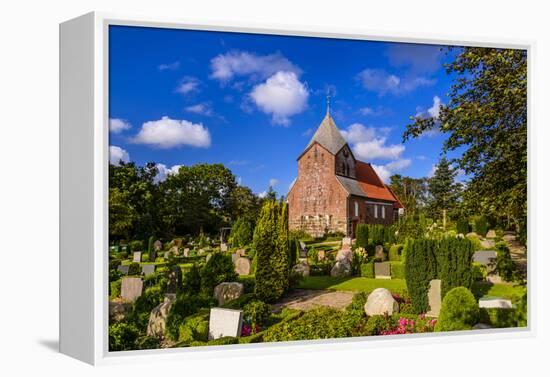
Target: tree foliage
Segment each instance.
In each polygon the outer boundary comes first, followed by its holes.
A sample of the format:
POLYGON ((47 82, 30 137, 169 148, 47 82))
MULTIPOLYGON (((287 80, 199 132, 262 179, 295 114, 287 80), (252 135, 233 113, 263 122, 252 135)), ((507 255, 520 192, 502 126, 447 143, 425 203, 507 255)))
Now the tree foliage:
POLYGON ((426 206, 427 200, 427 184, 428 180, 425 178, 413 178, 397 174, 390 176, 390 182, 389 186, 399 199, 405 208, 406 214, 413 216, 417 215, 426 206))
POLYGON ((449 102, 440 108, 438 116, 429 118, 416 117, 403 135, 404 141, 419 136, 426 131, 438 128, 448 136, 444 144, 444 151, 459 150, 464 151, 456 161, 470 178, 465 199, 469 201, 469 206, 498 219, 506 224, 514 225, 523 235, 526 231, 527 209, 527 51, 518 49, 504 49, 469 47, 457 49, 450 51, 454 54, 452 62, 446 66, 447 72, 452 75, 454 81, 449 94, 449 102))
POLYGON ((448 160, 444 157, 440 159, 440 160, 435 170, 433 177, 429 179, 428 184, 430 194, 429 205, 431 214, 443 219, 444 224, 446 224, 447 216, 448 211, 452 210, 457 205, 460 194, 460 184, 455 182, 455 178, 457 174, 456 169, 453 168, 448 160))

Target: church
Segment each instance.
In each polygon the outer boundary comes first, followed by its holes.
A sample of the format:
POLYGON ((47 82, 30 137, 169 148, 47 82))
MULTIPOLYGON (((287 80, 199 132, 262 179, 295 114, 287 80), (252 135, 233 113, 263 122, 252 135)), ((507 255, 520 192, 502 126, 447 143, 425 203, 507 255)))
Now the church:
POLYGON ((404 211, 404 207, 389 187, 383 182, 370 164, 356 159, 351 149, 337 127, 328 108, 326 115, 303 152, 298 157, 298 174, 288 193, 289 230, 302 230, 315 237, 320 237, 328 233, 339 232, 354 238, 357 224, 363 223, 388 225, 394 223, 404 211))

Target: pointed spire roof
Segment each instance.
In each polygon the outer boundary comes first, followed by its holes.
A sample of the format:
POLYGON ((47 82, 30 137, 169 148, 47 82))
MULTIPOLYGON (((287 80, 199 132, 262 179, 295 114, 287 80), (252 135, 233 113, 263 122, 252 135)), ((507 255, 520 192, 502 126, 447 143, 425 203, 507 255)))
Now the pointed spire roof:
POLYGON ((346 144, 345 140, 327 109, 327 112, 325 116, 317 130, 308 144, 306 150, 315 142, 319 143, 319 144, 325 148, 334 155, 346 144))

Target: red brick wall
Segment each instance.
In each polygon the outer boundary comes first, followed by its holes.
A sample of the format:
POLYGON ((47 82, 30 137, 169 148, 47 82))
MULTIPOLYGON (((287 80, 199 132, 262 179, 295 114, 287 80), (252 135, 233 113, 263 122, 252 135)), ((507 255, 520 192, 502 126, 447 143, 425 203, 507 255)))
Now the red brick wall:
POLYGON ((347 193, 336 179, 335 174, 335 156, 316 143, 298 159, 298 177, 288 195, 289 213, 289 230, 301 229, 314 236, 321 236, 327 231, 331 232, 338 231, 346 233, 347 229, 347 193))

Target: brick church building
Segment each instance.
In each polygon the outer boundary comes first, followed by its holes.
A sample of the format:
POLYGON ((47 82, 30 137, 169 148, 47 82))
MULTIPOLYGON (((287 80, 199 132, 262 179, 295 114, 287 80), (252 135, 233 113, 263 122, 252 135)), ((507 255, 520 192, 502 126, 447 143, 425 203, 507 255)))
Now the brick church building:
POLYGON ((384 184, 370 164, 356 159, 347 143, 338 129, 328 110, 326 115, 307 146, 298 159, 298 176, 288 192, 289 230, 303 230, 313 236, 318 237, 330 232, 340 232, 355 238, 355 227, 360 223, 392 224, 404 210, 402 204, 389 187, 384 184))

